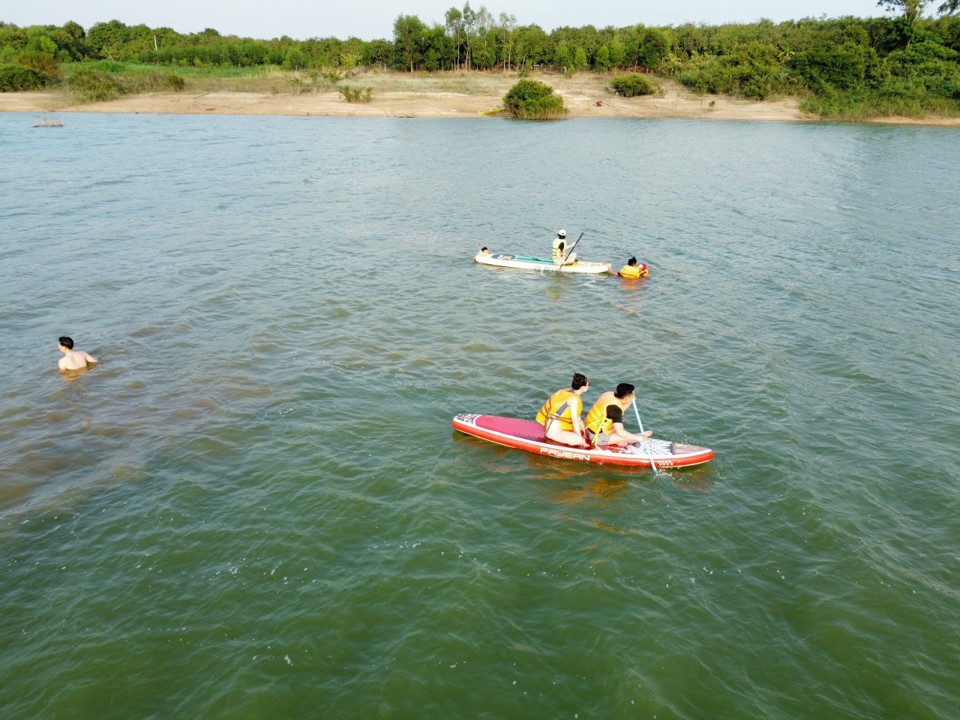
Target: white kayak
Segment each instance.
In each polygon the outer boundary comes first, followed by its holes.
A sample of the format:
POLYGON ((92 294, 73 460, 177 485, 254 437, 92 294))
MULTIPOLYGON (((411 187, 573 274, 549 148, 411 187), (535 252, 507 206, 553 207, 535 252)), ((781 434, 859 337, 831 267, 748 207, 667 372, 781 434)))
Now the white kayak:
POLYGON ((520 255, 500 253, 487 254, 479 251, 474 259, 478 263, 494 266, 518 269, 570 273, 601 274, 609 271, 610 267, 607 263, 576 260, 572 263, 562 265, 554 263, 552 259, 520 255))

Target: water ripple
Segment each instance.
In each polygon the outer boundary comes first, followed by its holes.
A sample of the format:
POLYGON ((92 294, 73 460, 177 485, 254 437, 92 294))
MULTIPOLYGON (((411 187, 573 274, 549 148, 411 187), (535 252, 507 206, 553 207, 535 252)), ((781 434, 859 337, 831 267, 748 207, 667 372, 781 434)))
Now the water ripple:
MULTIPOLYGON (((57 136, 25 132, 6 148, 2 208, 5 311, 0 319, 8 360, 0 398, 0 558, 2 706, 10 717, 305 716, 304 708, 336 708, 338 718, 459 716, 467 706, 488 717, 947 717, 960 687, 942 669, 956 664, 956 650, 942 641, 957 627, 955 444, 960 435, 958 297, 953 136, 923 129, 677 121, 546 124, 295 118, 78 116, 57 136), (577 369, 592 378, 589 399, 622 381, 636 382, 644 423, 659 435, 712 446, 718 457, 707 466, 659 475, 568 465, 454 434, 449 418, 462 411, 528 416, 577 369), (504 271, 469 261, 479 246, 541 254, 559 225, 584 236, 578 254, 618 264, 634 253, 653 270, 642 282, 504 271), (102 363, 71 381, 56 375, 56 338, 66 332, 102 363), (555 172, 558 156, 577 173, 555 172)), ((0 123, 12 138, 24 118, 8 113, 0 123)))

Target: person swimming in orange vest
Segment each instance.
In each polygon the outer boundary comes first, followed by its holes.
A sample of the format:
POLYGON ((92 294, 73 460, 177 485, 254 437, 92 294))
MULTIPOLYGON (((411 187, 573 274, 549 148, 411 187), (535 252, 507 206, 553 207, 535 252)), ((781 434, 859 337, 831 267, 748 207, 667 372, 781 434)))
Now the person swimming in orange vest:
POLYGON ((544 431, 547 438, 558 443, 579 447, 584 445, 584 428, 580 417, 583 407, 581 395, 589 388, 589 380, 582 373, 575 373, 570 388, 560 390, 553 394, 541 408, 536 416, 536 421, 544 426, 544 431))
POLYGON ((636 399, 634 385, 627 383, 620 383, 615 391, 602 393, 586 416, 585 423, 587 438, 596 446, 617 446, 621 447, 647 440, 653 432, 649 430, 640 435, 625 430, 623 423, 623 413, 636 399))
POLYGON ((636 279, 647 276, 649 271, 646 264, 638 264, 636 257, 631 257, 623 268, 619 271, 615 273, 621 277, 627 279, 636 279))

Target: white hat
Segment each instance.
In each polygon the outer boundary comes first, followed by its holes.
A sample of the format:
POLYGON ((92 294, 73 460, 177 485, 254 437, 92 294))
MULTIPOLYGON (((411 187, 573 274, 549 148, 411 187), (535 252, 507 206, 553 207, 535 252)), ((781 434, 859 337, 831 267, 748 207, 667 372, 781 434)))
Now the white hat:
POLYGON ((561 229, 559 230, 558 231, 558 236, 561 237, 566 237, 566 233, 565 229, 561 229))

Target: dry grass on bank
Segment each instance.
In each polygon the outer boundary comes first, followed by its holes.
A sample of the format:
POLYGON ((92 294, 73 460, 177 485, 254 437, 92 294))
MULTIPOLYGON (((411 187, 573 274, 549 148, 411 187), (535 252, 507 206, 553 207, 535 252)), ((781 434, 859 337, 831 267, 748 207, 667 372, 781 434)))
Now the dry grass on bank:
MULTIPOLYGON (((367 71, 345 74, 339 85, 372 89, 370 103, 348 103, 332 82, 316 74, 276 72, 237 77, 187 76, 184 91, 132 95, 106 102, 83 103, 64 90, 24 93, 0 93, 0 112, 92 112, 113 113, 295 115, 393 117, 476 117, 501 108, 504 96, 520 78, 516 72, 479 72, 401 73, 390 71, 367 71)), ((562 96, 571 118, 692 118, 738 120, 806 121, 817 119, 800 112, 797 98, 758 102, 722 96, 700 96, 670 80, 656 79, 662 90, 659 94, 625 99, 612 93, 609 82, 615 76, 580 72, 573 77, 547 72, 526 75, 547 84, 562 96)), ((960 118, 931 118, 920 121, 898 118, 883 118, 881 122, 908 122, 960 126, 960 118)))

